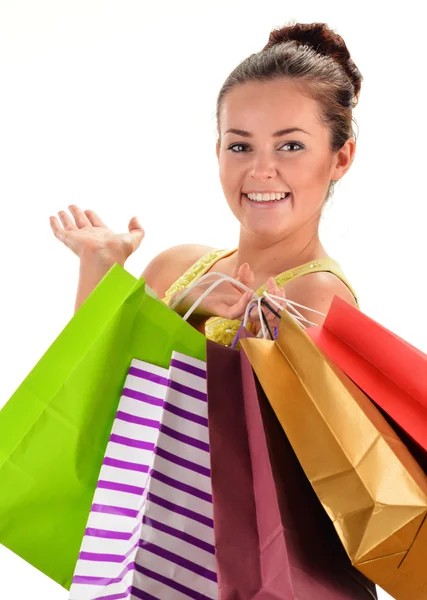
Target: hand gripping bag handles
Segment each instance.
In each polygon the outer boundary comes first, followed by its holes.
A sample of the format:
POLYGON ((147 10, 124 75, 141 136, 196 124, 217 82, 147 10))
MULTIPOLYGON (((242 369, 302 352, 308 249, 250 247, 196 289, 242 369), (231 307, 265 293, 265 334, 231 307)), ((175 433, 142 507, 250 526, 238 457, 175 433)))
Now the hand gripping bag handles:
POLYGON ((326 358, 294 320, 284 310, 277 341, 245 339, 241 343, 278 418, 306 474, 332 522, 353 564, 370 579, 382 587, 398 600, 420 600, 427 597, 427 572, 425 565, 427 550, 427 481, 423 472, 371 401, 341 370, 326 358))

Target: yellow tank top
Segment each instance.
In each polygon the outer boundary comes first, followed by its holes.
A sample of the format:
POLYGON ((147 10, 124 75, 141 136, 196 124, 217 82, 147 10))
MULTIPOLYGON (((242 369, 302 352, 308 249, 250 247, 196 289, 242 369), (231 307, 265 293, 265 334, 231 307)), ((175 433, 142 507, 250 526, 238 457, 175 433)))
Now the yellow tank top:
MULTIPOLYGON (((359 306, 358 300, 355 292, 346 277, 339 264, 334 260, 330 258, 322 258, 299 266, 282 273, 275 277, 276 284, 280 287, 289 282, 299 278, 307 274, 315 272, 331 272, 347 285, 355 299, 357 306, 359 306)), ((232 250, 215 250, 208 253, 202 257, 181 276, 166 292, 163 302, 168 303, 171 296, 176 292, 184 289, 202 276, 214 266, 219 260, 236 252, 236 249, 232 250)), ((231 320, 220 317, 213 317, 207 320, 205 330, 207 338, 211 340, 226 346, 231 346, 241 324, 240 320, 231 320)), ((260 296, 267 289, 265 284, 255 292, 260 296)))

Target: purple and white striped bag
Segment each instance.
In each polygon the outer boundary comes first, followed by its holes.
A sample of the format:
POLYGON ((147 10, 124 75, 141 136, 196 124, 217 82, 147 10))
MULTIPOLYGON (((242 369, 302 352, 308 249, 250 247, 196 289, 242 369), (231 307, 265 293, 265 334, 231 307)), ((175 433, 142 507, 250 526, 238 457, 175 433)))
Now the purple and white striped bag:
POLYGON ((169 370, 133 359, 124 387, 96 489, 70 592, 70 600, 152 600, 217 599, 218 593, 215 559, 207 410, 206 366, 204 362, 174 352, 169 370))

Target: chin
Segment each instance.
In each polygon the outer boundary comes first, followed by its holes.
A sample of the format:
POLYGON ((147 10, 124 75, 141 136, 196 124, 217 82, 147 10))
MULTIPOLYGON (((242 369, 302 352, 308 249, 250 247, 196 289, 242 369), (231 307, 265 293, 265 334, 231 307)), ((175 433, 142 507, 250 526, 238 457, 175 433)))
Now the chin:
POLYGON ((282 239, 287 236, 290 232, 289 225, 287 228, 284 224, 276 223, 272 224, 254 223, 249 224, 247 223, 242 224, 246 230, 259 237, 274 239, 282 239))

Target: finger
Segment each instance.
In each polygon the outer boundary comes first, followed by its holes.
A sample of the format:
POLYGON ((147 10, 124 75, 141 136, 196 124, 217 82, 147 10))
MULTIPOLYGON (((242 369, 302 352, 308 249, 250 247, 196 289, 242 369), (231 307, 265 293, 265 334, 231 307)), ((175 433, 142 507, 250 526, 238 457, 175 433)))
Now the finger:
POLYGON ((264 307, 264 314, 270 326, 277 325, 280 323, 280 319, 266 307, 264 307))
POLYGON ((254 281, 254 274, 250 267, 248 263, 243 263, 238 270, 237 279, 239 281, 248 287, 252 288, 254 281))
POLYGON ((133 251, 135 251, 140 245, 145 236, 145 232, 139 222, 137 217, 133 217, 130 221, 128 227, 132 245, 133 251))
POLYGON ((249 320, 251 324, 250 331, 256 336, 262 329, 268 334, 267 337, 269 337, 269 330, 272 332, 274 325, 268 318, 266 309, 264 306, 262 309, 263 316, 256 306, 256 313, 254 309, 253 314, 249 320))
MULTIPOLYGON (((248 263, 243 263, 239 269, 236 277, 236 281, 238 281, 248 288, 252 290, 254 283, 254 275, 250 268, 248 263)), ((242 294, 242 288, 231 281, 231 285, 242 294)))
POLYGON ((260 321, 260 314, 259 307, 257 303, 253 303, 248 313, 248 321, 252 323, 259 323, 260 321))
MULTIPOLYGON (((261 309, 263 312, 265 317, 270 325, 278 324, 280 320, 277 317, 263 302, 261 305, 261 309)), ((260 323, 261 319, 261 314, 258 306, 254 306, 249 315, 249 321, 252 323, 260 323)), ((276 309, 280 313, 280 309, 276 309)))
POLYGON ((51 228, 55 236, 59 240, 63 241, 64 235, 64 230, 58 220, 56 216, 50 216, 49 219, 51 228))
POLYGON ((89 209, 84 211, 84 213, 92 226, 97 227, 108 228, 107 226, 97 214, 97 213, 92 210, 89 209))
POLYGON ((124 239, 126 243, 130 245, 131 252, 134 252, 140 245, 145 235, 144 229, 137 228, 139 229, 134 229, 127 234, 124 235, 124 239))
POLYGON ((283 297, 283 292, 284 292, 283 288, 279 288, 276 281, 273 277, 272 277, 267 280, 267 284, 266 285, 268 293, 275 295, 279 295, 283 297))
MULTIPOLYGON (((279 287, 274 279, 270 278, 267 282, 267 293, 272 295, 276 297, 275 300, 280 305, 282 310, 286 308, 286 295, 285 291, 283 287, 279 287)), ((280 310, 279 308, 275 306, 276 310, 280 310)), ((266 299, 268 302, 268 295, 266 299)))
POLYGON ((77 229, 76 225, 72 218, 70 216, 66 211, 60 211, 59 210, 58 215, 61 221, 62 225, 65 230, 73 230, 77 229))
POLYGON ((141 231, 142 231, 144 235, 145 233, 137 217, 135 215, 129 222, 128 228, 129 232, 136 231, 134 230, 141 231))
POLYGON ((233 320, 236 319, 242 319, 245 313, 248 304, 253 296, 253 291, 246 291, 242 296, 236 304, 230 307, 226 311, 225 318, 233 320))
MULTIPOLYGON (((56 238, 60 240, 63 244, 74 251, 70 243, 69 230, 64 229, 60 224, 57 218, 53 216, 50 217, 50 222, 52 230, 56 238)), ((73 223, 73 230, 77 230, 76 226, 73 223)))
POLYGON ((74 205, 71 205, 68 207, 73 217, 78 228, 89 227, 91 226, 91 222, 85 214, 78 206, 74 205))
MULTIPOLYGON (((280 320, 264 307, 263 312, 264 312, 264 316, 266 319, 270 327, 280 324, 280 320)), ((250 318, 248 320, 252 323, 260 325, 261 323, 261 318, 259 312, 257 311, 252 313, 250 318)))

